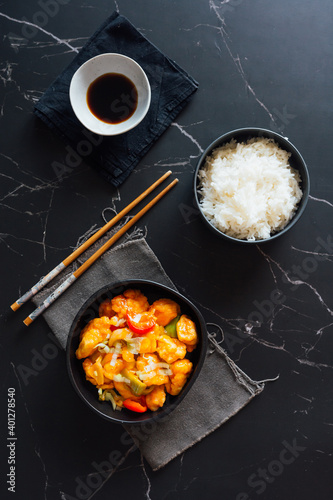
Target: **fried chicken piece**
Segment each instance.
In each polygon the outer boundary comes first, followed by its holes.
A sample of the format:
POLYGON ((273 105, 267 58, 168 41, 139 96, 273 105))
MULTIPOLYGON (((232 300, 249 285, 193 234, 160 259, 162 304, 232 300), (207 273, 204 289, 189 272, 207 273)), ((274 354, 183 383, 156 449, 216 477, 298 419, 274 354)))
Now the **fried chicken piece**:
POLYGON ((174 374, 170 375, 168 383, 166 385, 166 389, 168 393, 175 396, 179 394, 184 386, 192 370, 193 364, 187 358, 176 361, 170 365, 170 368, 174 374))
POLYGON ((186 345, 177 339, 171 337, 167 335, 161 335, 157 342, 157 346, 156 350, 161 358, 168 363, 172 363, 179 359, 183 359, 186 354, 186 345))
POLYGON ((146 403, 148 408, 152 411, 156 411, 161 407, 163 406, 166 398, 165 388, 164 385, 160 385, 155 387, 154 388, 150 393, 146 395, 146 403))
POLYGON ((155 301, 150 308, 154 315, 158 324, 162 326, 166 326, 173 319, 180 314, 180 307, 177 303, 170 299, 160 299, 155 301))
POLYGON ((81 359, 90 356, 96 349, 96 345, 104 341, 110 333, 110 319, 106 316, 104 316, 100 318, 95 318, 88 323, 82 331, 80 337, 81 338, 79 346, 76 352, 76 358, 81 359))

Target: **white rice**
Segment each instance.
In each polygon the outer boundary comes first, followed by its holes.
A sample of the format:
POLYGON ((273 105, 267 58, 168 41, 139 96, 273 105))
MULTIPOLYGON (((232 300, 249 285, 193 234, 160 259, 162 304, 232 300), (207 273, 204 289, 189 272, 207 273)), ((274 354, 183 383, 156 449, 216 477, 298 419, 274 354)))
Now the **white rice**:
POLYGON ((211 156, 207 158, 204 166, 198 173, 200 182, 199 191, 201 195, 200 206, 204 214, 211 223, 222 232, 230 236, 251 241, 269 238, 274 233, 283 229, 292 218, 302 197, 302 191, 299 186, 300 180, 299 172, 289 166, 289 158, 291 154, 281 149, 273 139, 265 138, 254 138, 244 143, 238 143, 234 140, 213 151, 211 156))

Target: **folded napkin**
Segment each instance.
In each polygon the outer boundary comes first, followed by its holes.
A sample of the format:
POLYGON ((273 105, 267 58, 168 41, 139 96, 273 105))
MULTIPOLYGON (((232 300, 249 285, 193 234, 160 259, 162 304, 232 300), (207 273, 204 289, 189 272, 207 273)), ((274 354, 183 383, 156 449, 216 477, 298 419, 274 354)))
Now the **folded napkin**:
POLYGON ((124 17, 114 12, 93 35, 70 64, 48 88, 35 107, 35 114, 60 135, 69 147, 70 165, 65 165, 61 171, 70 169, 72 162, 81 161, 82 157, 111 183, 115 186, 119 186, 184 107, 198 86, 197 82, 173 61, 163 54, 124 17), (74 72, 87 60, 97 55, 111 52, 120 53, 134 59, 145 70, 151 86, 151 104, 147 115, 138 126, 122 135, 106 137, 98 136, 88 131, 77 119, 72 109, 69 98, 69 86, 74 72))
MULTIPOLYGON (((209 434, 234 415, 263 390, 265 383, 251 380, 226 354, 214 335, 209 334, 209 347, 203 367, 194 385, 180 404, 167 418, 140 425, 128 425, 124 426, 153 470, 157 470, 209 434)), ((107 284, 128 279, 148 279, 175 288, 157 258, 143 238, 124 241, 106 253, 90 268, 44 313, 44 317, 62 345, 65 348, 70 327, 78 311, 83 304, 93 293, 107 284)), ((68 268, 53 286, 43 290, 33 299, 36 305, 40 304, 69 272, 68 268)), ((84 260, 95 250, 92 246, 80 259, 84 260)))

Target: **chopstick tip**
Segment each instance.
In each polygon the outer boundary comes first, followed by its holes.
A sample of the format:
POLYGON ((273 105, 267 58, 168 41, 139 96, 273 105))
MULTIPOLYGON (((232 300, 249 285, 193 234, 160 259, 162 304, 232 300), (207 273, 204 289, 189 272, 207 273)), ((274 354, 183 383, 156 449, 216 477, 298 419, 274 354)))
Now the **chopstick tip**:
POLYGON ((15 311, 19 309, 20 305, 20 304, 16 302, 14 303, 10 306, 13 311, 15 311))
POLYGON ((29 326, 32 322, 33 321, 29 316, 22 322, 27 326, 29 326))

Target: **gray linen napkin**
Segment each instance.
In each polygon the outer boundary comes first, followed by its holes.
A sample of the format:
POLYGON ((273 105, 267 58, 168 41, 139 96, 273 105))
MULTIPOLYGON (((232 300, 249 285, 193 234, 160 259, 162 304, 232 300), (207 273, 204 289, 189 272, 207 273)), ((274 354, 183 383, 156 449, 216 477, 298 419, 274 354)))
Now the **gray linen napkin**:
MULTIPOLYGON (((195 384, 181 403, 166 419, 139 425, 128 425, 124 426, 153 470, 157 470, 209 434, 234 415, 264 389, 264 383, 251 380, 226 354, 217 341, 214 334, 209 334, 209 347, 202 370, 195 384)), ((70 327, 78 311, 85 301, 96 291, 102 287, 113 282, 129 279, 149 279, 174 288, 173 284, 166 274, 156 256, 142 237, 135 239, 135 235, 130 241, 124 241, 107 252, 72 285, 44 314, 45 319, 63 347, 65 348, 70 327)), ((69 272, 68 267, 53 286, 41 291, 33 300, 36 305, 41 303, 69 272)), ((84 255, 84 259, 96 249, 92 247, 84 255)))

